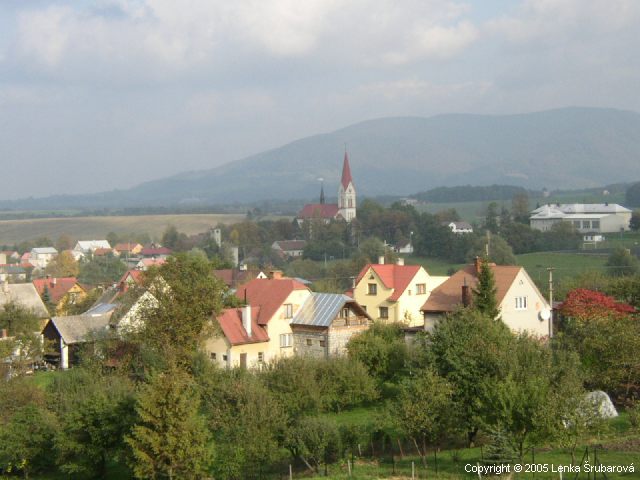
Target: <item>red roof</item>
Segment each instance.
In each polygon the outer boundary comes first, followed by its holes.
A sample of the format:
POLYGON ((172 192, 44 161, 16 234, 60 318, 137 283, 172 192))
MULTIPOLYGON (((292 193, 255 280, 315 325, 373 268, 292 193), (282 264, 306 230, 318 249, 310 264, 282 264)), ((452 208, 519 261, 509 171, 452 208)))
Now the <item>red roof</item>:
POLYGON ((269 341, 268 335, 264 328, 257 322, 260 315, 260 309, 252 307, 251 310, 252 317, 251 324, 252 333, 250 337, 242 325, 242 308, 231 308, 223 310, 220 315, 216 318, 221 328, 223 333, 231 345, 237 345, 251 343, 265 342, 269 341))
POLYGON ((170 255, 172 253, 171 249, 164 247, 158 247, 154 248, 143 248, 140 253, 143 257, 144 256, 170 255))
POLYGON ((343 164, 343 167, 341 183, 345 190, 348 187, 349 183, 353 183, 348 156, 347 152, 345 152, 343 164))
POLYGON ((76 277, 64 277, 62 278, 45 278, 33 280, 33 284, 38 292, 41 296, 45 293, 45 287, 48 291, 50 300, 54 303, 58 303, 71 288, 78 284, 76 277))
POLYGON ((257 272, 253 271, 246 270, 230 269, 217 269, 213 270, 213 274, 218 278, 224 282, 228 287, 233 288, 238 284, 242 283, 257 276, 257 272))
POLYGON ((94 256, 105 256, 113 253, 113 250, 109 248, 97 248, 93 253, 94 256))
POLYGON ((298 216, 300 218, 312 218, 317 217, 330 219, 335 218, 338 213, 338 204, 324 204, 316 203, 314 204, 308 204, 303 207, 298 216))
POLYGON ((139 246, 139 244, 137 243, 118 243, 113 249, 119 252, 129 252, 139 246))
POLYGON ((419 265, 376 264, 366 264, 358 276, 356 283, 359 283, 370 269, 374 271, 386 287, 394 290, 388 301, 397 301, 404 292, 420 269, 419 265))
POLYGON ((260 307, 260 314, 258 320, 261 325, 266 325, 282 305, 290 294, 295 290, 309 290, 306 286, 297 280, 289 279, 255 279, 237 288, 236 296, 241 299, 246 297, 247 301, 253 308, 260 307))
POLYGON ((129 271, 125 272, 121 278, 118 283, 120 284, 126 281, 127 281, 127 279, 131 278, 136 285, 141 285, 142 283, 144 272, 140 270, 127 270, 129 271))

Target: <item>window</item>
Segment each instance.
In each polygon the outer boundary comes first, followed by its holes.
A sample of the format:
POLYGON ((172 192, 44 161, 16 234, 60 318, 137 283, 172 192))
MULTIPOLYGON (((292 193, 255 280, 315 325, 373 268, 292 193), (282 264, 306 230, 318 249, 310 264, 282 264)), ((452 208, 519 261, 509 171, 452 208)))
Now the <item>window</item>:
POLYGON ((225 353, 222 357, 223 361, 226 362, 228 361, 228 357, 225 353))
POLYGON ((592 229, 600 229, 600 221, 598 220, 593 220, 592 223, 592 229))
POLYGON ((264 363, 264 352, 258 352, 258 362, 260 363, 264 363))
POLYGON ((216 360, 217 358, 217 354, 215 352, 211 352, 210 355, 210 359, 212 360, 216 360))
POLYGON ((388 318, 388 307, 379 307, 379 317, 384 319, 388 318))
POLYGON ((313 342, 312 339, 306 339, 306 345, 308 346, 312 346, 313 342))
POLYGON ((280 337, 280 346, 281 348, 290 347, 292 346, 292 334, 281 334, 280 337))
POLYGON ((591 227, 591 223, 592 222, 586 220, 582 221, 582 228, 585 229, 590 229, 591 227))
POLYGON ((319 343, 320 343, 320 347, 326 347, 326 341, 324 340, 320 340, 319 343))
POLYGON ((515 306, 516 310, 523 310, 527 309, 527 298, 528 297, 525 296, 521 297, 516 297, 515 300, 515 306))
POLYGON ((573 221, 573 223, 574 227, 579 228, 581 227, 581 221, 577 220, 575 221, 573 221))
POLYGON ((416 293, 417 295, 421 295, 426 294, 426 284, 422 283, 420 284, 416 284, 416 293))
POLYGON ((377 284, 373 283, 369 283, 368 286, 368 295, 377 295, 377 284))
POLYGON ((293 305, 291 304, 284 304, 285 316, 286 319, 290 319, 293 318, 293 305))

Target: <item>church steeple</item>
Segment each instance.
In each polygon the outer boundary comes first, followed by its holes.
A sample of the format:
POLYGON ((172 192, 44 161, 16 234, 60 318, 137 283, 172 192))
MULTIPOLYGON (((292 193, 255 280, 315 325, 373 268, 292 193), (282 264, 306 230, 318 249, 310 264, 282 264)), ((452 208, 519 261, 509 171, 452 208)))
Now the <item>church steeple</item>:
POLYGON ((323 181, 321 181, 321 185, 320 200, 320 204, 325 204, 325 196, 323 188, 323 181))
POLYGON ((338 204, 339 212, 348 223, 356 217, 356 192, 352 177, 349 161, 348 153, 345 148, 341 181, 338 193, 338 204))

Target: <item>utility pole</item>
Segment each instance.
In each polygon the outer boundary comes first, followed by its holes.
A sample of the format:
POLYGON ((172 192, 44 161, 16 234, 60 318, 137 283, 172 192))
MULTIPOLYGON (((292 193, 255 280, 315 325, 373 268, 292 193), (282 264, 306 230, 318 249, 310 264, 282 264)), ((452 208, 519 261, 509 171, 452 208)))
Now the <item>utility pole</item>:
POLYGON ((554 321, 553 314, 553 273, 554 267, 548 267, 547 270, 549 273, 549 301, 550 307, 549 330, 549 338, 553 338, 553 319, 554 321))

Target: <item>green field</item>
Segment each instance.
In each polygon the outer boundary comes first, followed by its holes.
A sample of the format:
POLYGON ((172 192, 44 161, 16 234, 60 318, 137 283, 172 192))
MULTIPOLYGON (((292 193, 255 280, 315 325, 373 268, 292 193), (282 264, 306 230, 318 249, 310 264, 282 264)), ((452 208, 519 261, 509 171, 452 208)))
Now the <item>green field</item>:
POLYGON ((109 216, 50 218, 0 221, 0 245, 4 244, 9 245, 45 236, 55 241, 60 236, 65 234, 74 239, 97 239, 104 238, 110 231, 120 235, 131 233, 146 233, 158 240, 169 225, 174 225, 178 230, 188 235, 205 232, 219 223, 229 224, 241 221, 246 217, 240 214, 170 214, 167 215, 109 216))

